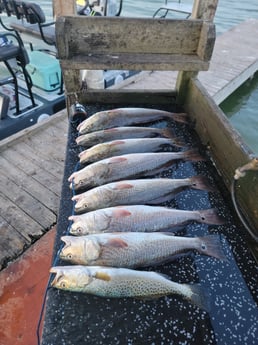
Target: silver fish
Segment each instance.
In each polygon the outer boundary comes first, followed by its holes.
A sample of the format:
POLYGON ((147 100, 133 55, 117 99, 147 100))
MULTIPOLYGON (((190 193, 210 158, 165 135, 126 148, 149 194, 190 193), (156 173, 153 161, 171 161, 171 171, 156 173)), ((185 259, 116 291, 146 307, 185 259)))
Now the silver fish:
POLYGON ((97 112, 79 124, 78 129, 80 134, 83 134, 105 129, 124 126, 142 124, 148 123, 162 119, 166 119, 171 120, 178 122, 187 123, 187 115, 184 113, 174 113, 166 111, 156 109, 140 108, 119 108, 115 109, 97 112))
POLYGON ((147 153, 137 153, 107 158, 91 164, 80 170, 73 173, 68 180, 71 184, 70 187, 76 190, 83 188, 87 188, 105 184, 111 182, 133 177, 146 176, 150 176, 162 171, 167 167, 168 168, 172 166, 176 161, 181 160, 199 161, 203 159, 196 150, 187 150, 189 151, 177 152, 147 153))
POLYGON ((175 259, 179 255, 192 250, 196 251, 203 255, 212 256, 219 259, 224 259, 225 257, 221 249, 219 236, 215 235, 211 235, 202 237, 182 237, 170 235, 158 232, 151 233, 135 232, 124 232, 122 233, 104 233, 77 237, 73 236, 64 236, 60 238, 65 244, 60 253, 60 258, 74 264, 103 266, 132 268, 152 266, 165 263, 175 259))
POLYGON ((84 266, 59 266, 50 268, 50 273, 56 274, 50 285, 59 289, 86 293, 108 298, 158 298, 164 296, 177 294, 202 309, 207 310, 208 306, 207 299, 202 289, 199 284, 182 284, 172 281, 165 276, 155 272, 140 271, 123 268, 115 268, 84 266))
POLYGON ((167 128, 163 129, 159 128, 141 127, 118 127, 115 128, 104 130, 94 132, 78 136, 76 139, 77 144, 86 148, 97 144, 114 140, 133 138, 152 138, 161 137, 168 138, 172 139, 176 141, 175 136, 171 129, 167 128))
POLYGON ((173 140, 168 138, 142 138, 138 139, 130 139, 116 140, 102 143, 94 146, 88 149, 83 151, 79 154, 80 162, 82 164, 95 162, 104 158, 133 153, 157 152, 160 151, 166 147, 174 148, 181 148, 182 144, 177 140, 173 140))
POLYGON ((170 200, 179 192, 188 188, 200 190, 213 191, 205 177, 201 176, 194 176, 194 177, 183 179, 177 179, 161 178, 147 179, 125 180, 111 183, 100 186, 80 194, 78 194, 71 199, 76 202, 75 206, 75 210, 77 213, 86 212, 94 210, 113 206, 143 204, 157 205, 170 200))
POLYGON ((173 209, 165 207, 138 205, 129 205, 127 206, 120 206, 100 209, 76 216, 70 216, 69 220, 73 222, 70 228, 70 233, 74 235, 83 235, 113 232, 146 232, 165 231, 184 225, 193 221, 209 224, 218 225, 225 223, 217 214, 216 210, 212 209, 195 211, 186 211, 173 209))

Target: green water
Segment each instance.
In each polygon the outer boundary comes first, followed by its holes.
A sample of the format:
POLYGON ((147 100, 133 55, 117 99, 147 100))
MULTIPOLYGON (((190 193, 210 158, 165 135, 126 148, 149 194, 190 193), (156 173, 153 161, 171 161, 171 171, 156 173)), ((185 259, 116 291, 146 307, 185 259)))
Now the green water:
POLYGON ((242 136, 247 145, 256 153, 258 153, 258 108, 257 104, 258 98, 258 73, 256 73, 254 77, 246 82, 223 102, 220 105, 221 108, 228 117, 232 124, 242 136))

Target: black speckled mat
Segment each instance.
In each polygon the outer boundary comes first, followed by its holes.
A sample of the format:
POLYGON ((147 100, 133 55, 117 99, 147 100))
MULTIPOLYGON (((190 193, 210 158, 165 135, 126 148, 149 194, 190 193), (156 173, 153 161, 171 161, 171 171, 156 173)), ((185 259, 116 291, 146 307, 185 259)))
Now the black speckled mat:
MULTIPOLYGON (((226 221, 224 225, 215 226, 193 223, 186 226, 181 234, 191 236, 198 236, 210 234, 221 234, 221 241, 227 262, 204 256, 191 254, 165 265, 147 268, 170 276, 172 280, 182 283, 200 283, 205 290, 210 307, 209 312, 205 312, 185 301, 180 296, 171 296, 152 300, 124 299, 107 299, 80 293, 66 292, 52 288, 48 289, 42 340, 42 345, 121 344, 147 345, 176 344, 219 344, 224 345, 243 344, 253 345, 257 344, 258 332, 257 286, 258 278, 257 266, 248 246, 250 239, 236 217, 231 205, 229 197, 213 165, 209 160, 196 163, 180 162, 160 175, 164 177, 183 178, 201 174, 206 176, 217 191, 213 192, 190 190, 180 193, 170 202, 162 205, 189 210, 215 208, 226 221)), ((63 185, 54 255, 58 252, 61 245, 60 237, 66 233, 69 225, 68 218, 72 213, 71 191, 67 180, 77 165, 79 148, 74 141, 77 133, 74 125, 70 125, 63 185)), ((197 147, 205 157, 206 151, 201 146, 195 133, 187 126, 173 124, 176 134, 192 147, 197 147)), ((104 108, 95 106, 86 108, 89 115, 104 108)), ((108 105, 103 109, 114 109, 118 105, 108 105)), ((157 125, 161 127, 167 126, 167 123, 160 121, 157 125)), ((58 259, 55 264, 60 265, 67 264, 58 259)))

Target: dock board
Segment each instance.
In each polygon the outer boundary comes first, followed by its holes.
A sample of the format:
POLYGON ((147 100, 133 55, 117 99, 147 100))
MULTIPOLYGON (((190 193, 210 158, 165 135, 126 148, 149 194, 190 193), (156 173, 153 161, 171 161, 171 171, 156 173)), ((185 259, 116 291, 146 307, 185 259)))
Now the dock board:
POLYGON ((0 220, 0 269, 4 267, 8 262, 15 258, 20 254, 33 242, 44 234, 50 227, 56 223, 57 219, 63 174, 64 164, 64 160, 66 149, 68 120, 67 122, 66 111, 54 115, 48 120, 22 131, 11 137, 1 141, 0 146, 0 170, 1 174, 0 187, 0 207, 1 211, 0 220))
MULTIPOLYGON (((251 77, 258 69, 258 20, 254 19, 249 19, 217 37, 216 40, 209 70, 204 72, 200 71, 197 77, 217 104, 219 104, 224 100, 242 84, 251 77)), ((153 71, 141 78, 139 77, 130 84, 126 81, 122 88, 129 89, 174 89, 178 72, 172 71, 153 71)))

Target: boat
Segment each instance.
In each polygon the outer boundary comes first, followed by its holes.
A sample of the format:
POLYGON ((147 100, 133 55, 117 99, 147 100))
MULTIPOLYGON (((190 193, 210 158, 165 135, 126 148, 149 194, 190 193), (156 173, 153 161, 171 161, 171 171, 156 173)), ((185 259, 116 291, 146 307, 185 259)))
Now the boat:
MULTIPOLYGON (((227 260, 220 261, 194 256, 188 256, 173 263, 147 268, 166 275, 179 282, 199 283, 207 293, 204 298, 211 305, 205 312, 174 296, 151 300, 124 298, 120 299, 104 298, 76 292, 58 290, 48 285, 46 291, 46 306, 41 345, 70 343, 75 344, 163 344, 167 343, 204 344, 256 344, 257 304, 257 252, 258 206, 256 201, 258 196, 258 185, 257 180, 258 160, 230 125, 223 113, 211 98, 196 77, 199 71, 208 70, 215 39, 215 28, 213 21, 218 0, 195 0, 191 18, 180 20, 168 19, 77 16, 72 12, 74 1, 56 0, 54 4, 56 13, 60 13, 56 21, 57 48, 67 90, 67 111, 70 120, 66 159, 55 246, 53 256, 53 265, 62 267, 66 264, 60 259, 61 237, 68 234, 69 226, 68 217, 72 214, 74 205, 71 199, 75 192, 70 189, 67 179, 78 167, 77 124, 84 118, 101 110, 125 107, 146 107, 188 113, 192 126, 174 126, 175 133, 191 146, 197 145, 206 158, 204 162, 194 164, 180 163, 165 176, 184 177, 194 173, 206 175, 216 188, 216 194, 190 193, 181 195, 166 206, 187 209, 213 206, 219 210, 225 221, 224 225, 212 226, 191 224, 185 228, 186 235, 218 234, 227 260), (175 70, 179 72, 175 90, 92 90, 82 91, 78 71, 82 69, 90 70, 119 69, 139 70, 175 70), (238 218, 230 198, 231 193, 234 197, 244 225, 238 218), (96 35, 100 39, 96 45, 96 35)), ((54 280, 51 275, 49 283, 54 280)))
MULTIPOLYGON (((4 54, 0 61, 6 65, 2 71, 4 75, 0 82, 0 140, 10 136, 49 117, 65 107, 65 97, 60 66, 56 53, 55 40, 55 21, 47 22, 45 14, 39 4, 30 1, 25 2, 6 0, 0 0, 0 8, 1 46, 6 52, 10 51, 16 46, 22 56, 22 61, 14 55, 11 63, 7 66, 4 54)), ((140 72, 137 71, 124 70, 104 71, 94 71, 94 73, 84 70, 81 76, 88 88, 102 88, 115 87, 140 72)), ((121 12, 123 1, 84 1, 78 0, 76 4, 76 10, 79 15, 86 16, 119 16, 121 12)))

